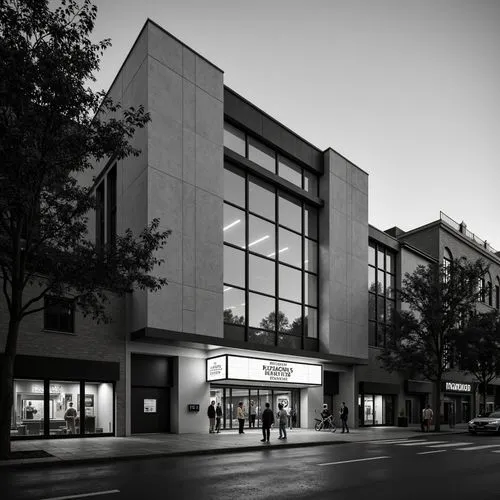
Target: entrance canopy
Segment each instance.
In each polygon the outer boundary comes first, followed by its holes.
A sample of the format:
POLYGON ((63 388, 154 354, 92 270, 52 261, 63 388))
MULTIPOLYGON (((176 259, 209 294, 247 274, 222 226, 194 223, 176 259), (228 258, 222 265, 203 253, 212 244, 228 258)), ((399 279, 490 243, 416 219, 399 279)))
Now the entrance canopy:
POLYGON ((321 386, 323 379, 323 369, 322 365, 301 363, 278 360, 265 359, 232 355, 222 355, 206 359, 206 377, 208 382, 237 380, 241 381, 268 382, 283 384, 300 384, 310 386, 321 386))

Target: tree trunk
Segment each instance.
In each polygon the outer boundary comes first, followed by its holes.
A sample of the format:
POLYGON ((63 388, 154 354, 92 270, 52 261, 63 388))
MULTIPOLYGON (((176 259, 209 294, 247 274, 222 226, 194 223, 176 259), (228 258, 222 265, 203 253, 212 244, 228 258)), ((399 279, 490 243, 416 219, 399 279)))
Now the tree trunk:
POLYGON ((0 391, 0 459, 8 459, 11 451, 10 441, 11 419, 11 414, 13 402, 13 390, 14 366, 19 328, 19 321, 15 321, 11 319, 9 323, 9 327, 5 352, 1 368, 0 391))
POLYGON ((483 390, 481 395, 483 408, 483 414, 486 414, 487 410, 486 404, 487 396, 487 385, 485 384, 483 384, 483 390))
POLYGON ((434 392, 433 396, 434 396, 433 406, 434 424, 434 428, 435 432, 440 432, 440 423, 441 417, 440 413, 441 401, 441 378, 434 381, 434 392))

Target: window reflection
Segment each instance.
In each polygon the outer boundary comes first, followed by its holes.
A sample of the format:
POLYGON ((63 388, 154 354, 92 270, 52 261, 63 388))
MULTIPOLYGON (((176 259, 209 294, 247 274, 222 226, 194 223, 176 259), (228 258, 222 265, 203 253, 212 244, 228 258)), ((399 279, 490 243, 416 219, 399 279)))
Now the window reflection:
POLYGON ((249 296, 249 327, 261 328, 273 331, 275 323, 275 299, 267 297, 258 294, 250 293, 249 296))
POLYGON ((318 196, 318 179, 316 175, 312 173, 305 170, 304 171, 304 190, 311 194, 315 196, 318 196))
POLYGON ((371 243, 369 246, 369 250, 368 261, 370 265, 375 266, 375 248, 374 248, 371 243))
POLYGON ((234 244, 242 248, 245 248, 245 212, 227 204, 224 204, 223 227, 224 241, 230 243, 234 244))
POLYGON ((232 324, 241 325, 245 325, 245 291, 234 288, 228 286, 224 286, 224 322, 232 324))
POLYGON ((301 302, 302 295, 301 290, 301 272, 297 270, 280 264, 279 269, 279 293, 280 297, 291 300, 301 302))
POLYGON ((279 227, 279 246, 278 257, 280 261, 293 265, 297 267, 301 267, 302 251, 301 253, 302 240, 301 236, 279 227))
POLYGON ((305 255, 304 266, 306 270, 314 273, 318 272, 317 266, 318 252, 318 248, 317 243, 313 241, 306 238, 305 243, 305 255))
POLYGON ((318 322, 318 313, 317 309, 310 307, 305 307, 304 328, 304 332, 306 337, 313 338, 318 338, 317 324, 318 322))
POLYGON ((384 259, 384 254, 383 250, 378 250, 377 255, 377 266, 378 268, 383 270, 385 266, 384 259))
POLYGON ((312 207, 305 206, 305 211, 304 222, 305 226, 304 231, 305 235, 313 239, 318 240, 318 214, 316 209, 312 207))
POLYGON ((85 434, 91 434, 109 433, 113 432, 113 387, 111 383, 91 383, 85 383, 85 395, 84 397, 85 411, 82 415, 85 420, 85 434))
POLYGON ((14 393, 13 408, 12 406, 11 436, 44 435, 44 380, 15 380, 13 385, 14 393))
POLYGON ((223 276, 224 282, 234 285, 245 287, 245 254, 242 250, 238 250, 232 247, 225 245, 224 247, 223 262, 224 260, 223 276))
POLYGON ((278 331, 294 335, 302 335, 302 309, 300 305, 281 300, 279 301, 278 318, 279 318, 278 325, 278 331))
POLYGON ((224 123, 224 146, 234 151, 242 156, 246 156, 245 145, 245 133, 233 126, 228 123, 224 123))
POLYGON ((308 273, 305 273, 305 304, 317 307, 317 277, 308 273))
POLYGON ((250 289, 273 295, 275 294, 275 265, 272 261, 252 255, 249 256, 249 285, 250 289))
POLYGON ((300 233, 302 229, 302 212, 301 203, 283 194, 279 194, 279 224, 287 227, 300 233))
POLYGON ((226 163, 224 171, 224 199, 244 208, 245 206, 245 179, 243 173, 237 169, 227 164, 226 163))
POLYGON ((275 225, 268 222, 258 217, 250 215, 249 218, 249 241, 248 248, 252 251, 269 257, 274 258, 276 253, 275 240, 275 225))
POLYGON ((248 158, 259 165, 275 174, 276 172, 276 165, 275 154, 273 150, 253 138, 249 138, 248 143, 248 158))
POLYGON ((275 192, 274 188, 265 185, 265 184, 254 178, 250 178, 249 187, 249 210, 275 222, 275 192))
POLYGON ((278 168, 279 168, 278 175, 284 179, 292 183, 301 188, 302 188, 302 168, 295 164, 291 161, 285 158, 280 156, 278 168))

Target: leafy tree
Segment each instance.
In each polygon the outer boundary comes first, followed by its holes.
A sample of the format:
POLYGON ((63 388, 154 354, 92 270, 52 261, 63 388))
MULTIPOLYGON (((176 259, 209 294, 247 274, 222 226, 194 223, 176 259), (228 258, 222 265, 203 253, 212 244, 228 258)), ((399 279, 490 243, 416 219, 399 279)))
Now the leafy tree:
POLYGON ((440 264, 433 264, 426 266, 418 266, 412 274, 406 272, 402 285, 402 289, 398 291, 403 310, 394 313, 392 325, 387 332, 386 344, 379 358, 388 371, 397 371, 412 375, 422 375, 434 384, 434 399, 433 404, 436 415, 435 431, 440 431, 440 414, 441 384, 444 374, 448 372, 452 361, 453 349, 462 329, 462 320, 469 317, 475 310, 480 292, 477 286, 478 281, 488 269, 481 260, 471 262, 464 259, 455 259, 446 268, 440 264))
POLYGON ((96 162, 109 158, 121 159, 141 153, 128 143, 135 130, 145 126, 150 117, 141 109, 124 109, 104 97, 104 93, 92 91, 87 85, 99 67, 100 56, 110 44, 109 39, 93 44, 89 38, 94 26, 97 10, 89 1, 62 0, 58 9, 51 9, 47 0, 5 0, 0 3, 0 267, 3 293, 9 314, 9 321, 0 379, 0 459, 10 454, 10 422, 13 399, 13 370, 21 322, 26 316, 42 311, 47 295, 71 296, 80 310, 98 321, 109 321, 106 307, 110 292, 123 295, 134 287, 154 291, 167 283, 149 274, 161 262, 154 255, 165 243, 169 231, 158 232, 159 220, 154 220, 137 238, 128 230, 102 249, 96 247, 87 234, 87 218, 96 204, 92 188, 80 185, 76 179, 96 162))
POLYGON ((487 385, 500 375, 500 321, 497 311, 479 314, 473 316, 464 330, 462 335, 457 339, 457 349, 460 361, 460 366, 462 370, 471 374, 476 378, 480 385, 482 403, 484 410, 486 407, 487 385))
POLYGON ((231 309, 225 309, 223 313, 223 317, 224 323, 229 323, 239 325, 245 325, 245 320, 244 316, 233 315, 233 313, 231 309))
POLYGON ((273 310, 269 315, 261 320, 260 327, 264 329, 269 330, 276 331, 276 327, 278 327, 278 331, 287 331, 289 326, 289 321, 285 314, 281 311, 278 311, 278 316, 273 310))

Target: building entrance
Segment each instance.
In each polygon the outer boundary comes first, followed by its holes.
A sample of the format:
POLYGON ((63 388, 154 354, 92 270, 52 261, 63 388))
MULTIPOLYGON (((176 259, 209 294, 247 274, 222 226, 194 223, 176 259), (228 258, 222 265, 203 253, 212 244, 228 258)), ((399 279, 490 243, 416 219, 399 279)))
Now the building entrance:
POLYGON ((261 417, 266 401, 270 403, 272 412, 276 414, 278 410, 278 404, 282 404, 289 416, 289 426, 300 427, 300 421, 299 417, 300 411, 299 405, 300 399, 300 391, 296 389, 261 388, 235 387, 226 387, 211 385, 210 394, 210 400, 220 404, 223 409, 223 413, 221 424, 222 429, 238 429, 237 410, 239 402, 243 402, 245 414, 245 428, 261 428, 261 417), (295 419, 292 418, 295 412, 295 419))

